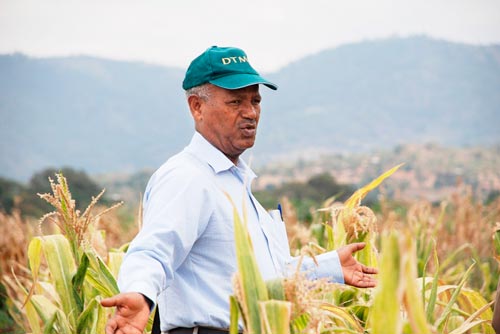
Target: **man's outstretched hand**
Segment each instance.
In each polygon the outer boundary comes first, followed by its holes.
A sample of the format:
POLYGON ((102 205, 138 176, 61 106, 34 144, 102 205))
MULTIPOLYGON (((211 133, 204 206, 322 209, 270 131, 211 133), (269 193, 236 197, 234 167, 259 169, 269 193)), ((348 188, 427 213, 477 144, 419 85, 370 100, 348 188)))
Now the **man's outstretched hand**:
POLYGON ((366 243, 353 243, 342 247, 337 250, 342 268, 345 283, 352 286, 363 288, 375 287, 377 283, 376 279, 371 275, 379 273, 376 268, 368 267, 357 261, 353 256, 354 253, 364 248, 366 243))
POLYGON ((108 320, 106 327, 106 334, 142 334, 149 318, 150 312, 149 304, 141 293, 121 293, 112 297, 101 300, 101 305, 105 307, 116 307, 116 311, 114 316, 108 320))

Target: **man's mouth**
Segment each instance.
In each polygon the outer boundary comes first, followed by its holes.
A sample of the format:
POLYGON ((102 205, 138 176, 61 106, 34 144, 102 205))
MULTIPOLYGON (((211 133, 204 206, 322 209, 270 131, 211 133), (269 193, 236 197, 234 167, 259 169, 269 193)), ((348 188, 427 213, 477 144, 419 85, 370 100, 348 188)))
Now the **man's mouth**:
POLYGON ((255 136, 256 132, 256 124, 248 123, 240 126, 240 128, 242 131, 244 136, 247 137, 251 137, 255 136))

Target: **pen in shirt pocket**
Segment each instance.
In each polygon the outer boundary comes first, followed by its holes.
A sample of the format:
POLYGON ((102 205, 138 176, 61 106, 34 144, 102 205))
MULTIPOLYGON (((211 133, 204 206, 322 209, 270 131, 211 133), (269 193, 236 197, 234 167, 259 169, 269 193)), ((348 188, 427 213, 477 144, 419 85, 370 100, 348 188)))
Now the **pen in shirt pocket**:
POLYGON ((279 202, 277 208, 280 214, 280 217, 283 222, 283 220, 282 207, 280 203, 279 202))

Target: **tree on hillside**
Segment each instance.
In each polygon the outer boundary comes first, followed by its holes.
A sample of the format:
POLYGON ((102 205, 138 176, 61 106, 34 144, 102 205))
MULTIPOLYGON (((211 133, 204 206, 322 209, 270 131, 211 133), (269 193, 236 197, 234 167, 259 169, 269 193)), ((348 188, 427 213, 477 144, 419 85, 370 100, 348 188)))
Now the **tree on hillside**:
POLYGON ((15 205, 16 201, 18 201, 22 192, 25 191, 23 185, 14 181, 3 178, 0 177, 0 211, 3 211, 7 213, 11 213, 12 209, 15 205))
POLYGON ((349 185, 339 184, 331 174, 327 173, 323 173, 314 176, 310 178, 307 184, 314 191, 313 193, 315 194, 314 199, 318 201, 323 201, 333 196, 337 199, 335 200, 343 201, 347 199, 351 194, 353 192, 353 188, 349 185))
POLYGON ((268 209, 276 207, 277 203, 282 197, 286 197, 290 199, 296 208, 299 218, 303 221, 310 221, 311 217, 310 208, 320 208, 324 201, 333 196, 337 201, 344 201, 354 192, 354 188, 349 185, 338 184, 334 177, 328 173, 323 173, 311 177, 307 182, 303 183, 294 181, 286 183, 274 189, 268 190, 258 191, 254 193, 257 199, 268 209))

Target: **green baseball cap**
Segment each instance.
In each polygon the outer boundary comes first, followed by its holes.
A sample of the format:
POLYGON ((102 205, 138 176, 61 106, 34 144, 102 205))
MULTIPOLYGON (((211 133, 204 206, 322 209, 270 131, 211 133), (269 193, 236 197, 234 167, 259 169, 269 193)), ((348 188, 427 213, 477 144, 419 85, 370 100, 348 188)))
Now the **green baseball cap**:
POLYGON ((263 84, 275 91, 278 87, 274 84, 261 77, 256 70, 252 68, 244 51, 238 48, 230 47, 222 47, 212 46, 192 61, 187 71, 182 85, 184 90, 186 90, 203 84, 208 83, 227 89, 237 89, 256 84, 263 84))

